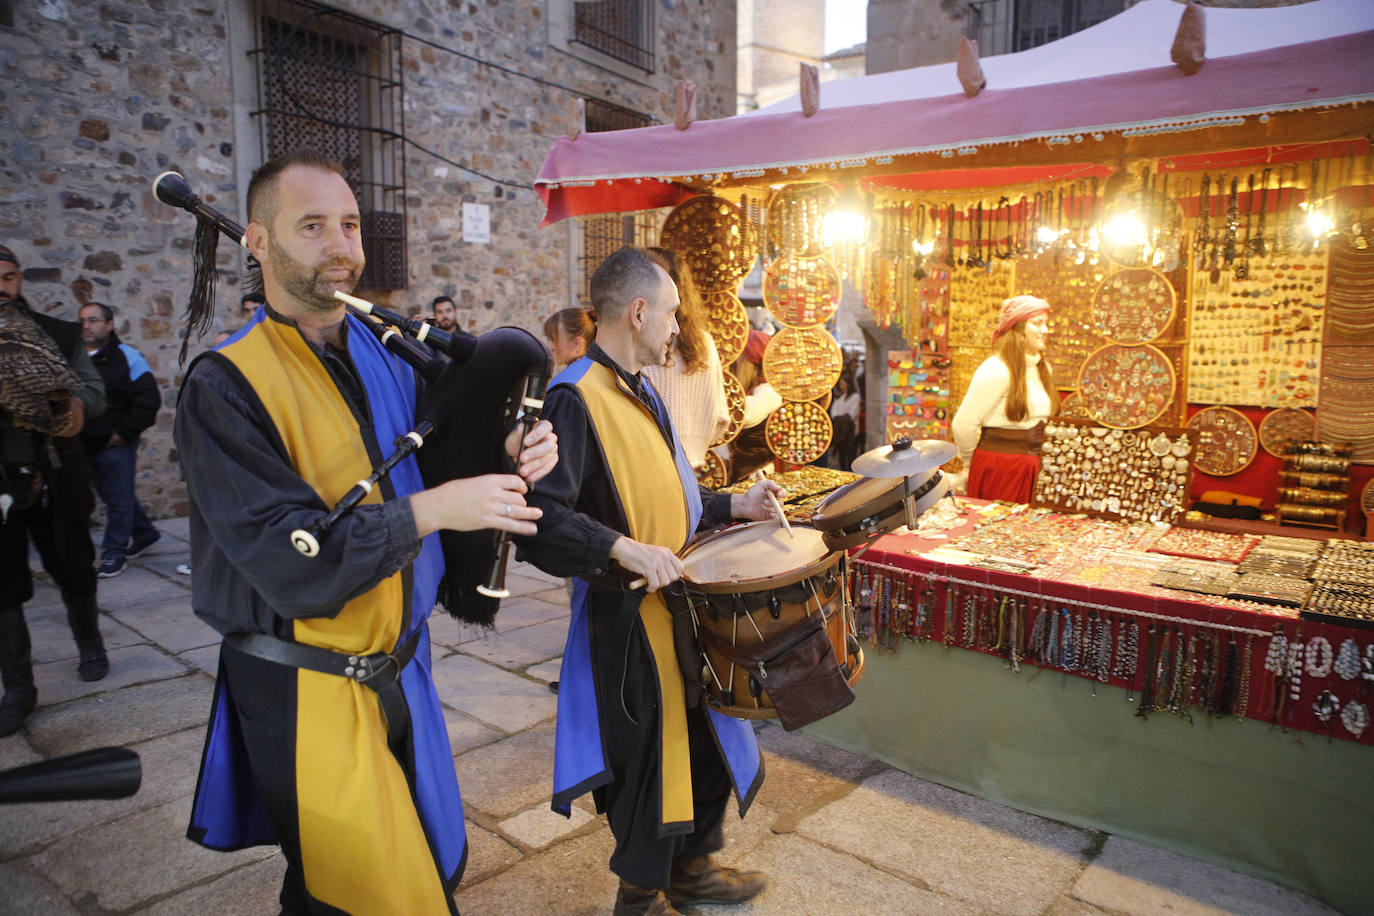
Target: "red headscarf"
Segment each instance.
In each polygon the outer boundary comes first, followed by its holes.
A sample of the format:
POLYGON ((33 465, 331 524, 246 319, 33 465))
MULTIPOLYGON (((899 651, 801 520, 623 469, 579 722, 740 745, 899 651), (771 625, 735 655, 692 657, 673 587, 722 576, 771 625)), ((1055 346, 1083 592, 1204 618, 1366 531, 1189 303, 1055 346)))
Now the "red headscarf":
POLYGON ((1045 300, 1031 295, 1020 295, 1004 300, 998 323, 992 335, 991 343, 995 345, 999 338, 1017 324, 1041 314, 1048 314, 1051 305, 1045 300))

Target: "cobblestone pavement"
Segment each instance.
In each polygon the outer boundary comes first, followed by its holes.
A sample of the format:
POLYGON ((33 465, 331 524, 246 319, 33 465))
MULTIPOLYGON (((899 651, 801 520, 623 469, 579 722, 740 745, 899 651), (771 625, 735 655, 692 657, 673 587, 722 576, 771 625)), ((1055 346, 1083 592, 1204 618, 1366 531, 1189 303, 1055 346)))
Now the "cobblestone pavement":
MULTIPOLYGON (((0 740, 0 769, 104 745, 130 746, 142 756, 143 784, 136 796, 120 801, 8 805, 0 818, 0 914, 274 914, 284 861, 271 847, 224 854, 204 850, 184 838, 217 660, 217 636, 190 611, 190 580, 175 569, 189 560, 185 519, 159 522, 165 538, 118 577, 100 581, 101 622, 112 664, 109 677, 91 685, 77 679, 75 651, 57 592, 44 577, 26 610, 33 637, 40 706, 20 734, 0 740)), ((1298 892, 1108 834, 1038 817, 960 793, 768 724, 759 725, 768 778, 747 820, 728 817, 725 861, 769 871, 771 887, 748 905, 698 907, 703 914, 1055 914, 1311 914, 1335 912, 1298 892)), ((608 828, 584 800, 567 820, 549 811, 555 701, 546 684, 556 678, 569 612, 562 582, 515 563, 508 578, 515 597, 505 602, 494 632, 465 627, 446 617, 433 619, 434 666, 465 801, 471 855, 457 903, 464 914, 609 914, 617 884, 605 866, 612 845, 608 828)))

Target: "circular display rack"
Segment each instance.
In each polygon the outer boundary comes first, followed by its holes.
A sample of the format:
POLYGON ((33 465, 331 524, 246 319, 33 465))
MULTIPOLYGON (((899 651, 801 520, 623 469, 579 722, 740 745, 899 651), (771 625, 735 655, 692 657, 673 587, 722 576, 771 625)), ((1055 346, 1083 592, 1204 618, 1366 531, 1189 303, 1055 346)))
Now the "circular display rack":
POLYGON ((700 299, 707 329, 715 344, 722 366, 728 366, 741 356, 746 346, 750 327, 745 306, 733 292, 723 290, 701 294, 700 299))
POLYGON ((808 464, 818 459, 828 449, 833 433, 833 426, 826 410, 815 402, 786 402, 768 417, 765 426, 765 437, 770 451, 778 458, 786 462, 799 465, 808 464))
POLYGON ((1168 410, 1173 399, 1175 384, 1175 369, 1165 353, 1151 345, 1127 346, 1109 343, 1093 352, 1083 363, 1078 376, 1079 412, 1103 426, 1124 429, 1135 429, 1152 424, 1168 410))
POLYGON ((1096 329, 1112 342, 1127 345, 1147 343, 1162 336, 1172 323, 1176 312, 1176 293, 1168 278, 1158 271, 1147 268, 1127 268, 1116 271, 1104 279, 1095 290, 1092 303, 1093 317, 1096 329))
POLYGON ((725 371, 722 376, 729 420, 727 425, 719 437, 710 444, 712 448, 733 441, 739 434, 742 428, 746 408, 745 393, 741 385, 732 373, 725 371))
POLYGON ((1238 473, 1250 464, 1258 449, 1259 437, 1254 425, 1245 415, 1230 407, 1215 406, 1204 408, 1188 420, 1187 427, 1198 432, 1198 444, 1194 464, 1197 470, 1212 476, 1228 476, 1238 473))
POLYGON ((783 399, 796 402, 817 400, 830 391, 837 381, 843 366, 843 354, 838 344, 831 335, 820 329, 801 329, 785 327, 773 336, 764 352, 763 367, 768 380, 783 399))
POLYGON ((818 258, 834 247, 829 223, 838 199, 836 192, 825 183, 788 184, 777 191, 768 204, 766 221, 770 240, 778 252, 800 258, 818 258))
POLYGON ((705 291, 735 290, 753 268, 757 254, 754 229, 748 223, 740 207, 724 199, 709 195, 702 195, 688 200, 677 206, 668 216, 660 233, 660 244, 678 253, 689 266, 698 289, 705 291))
POLYGON ((808 328, 825 325, 838 311, 841 295, 841 278, 838 270, 829 260, 822 257, 814 258, 782 257, 771 262, 764 274, 763 287, 763 300, 770 313, 782 324, 789 327, 808 328))
POLYGON ((1266 452, 1275 457, 1282 458, 1291 450, 1291 443, 1312 440, 1316 437, 1316 425, 1315 416, 1303 410, 1294 408, 1280 408, 1270 412, 1261 420, 1258 431, 1259 442, 1266 452))

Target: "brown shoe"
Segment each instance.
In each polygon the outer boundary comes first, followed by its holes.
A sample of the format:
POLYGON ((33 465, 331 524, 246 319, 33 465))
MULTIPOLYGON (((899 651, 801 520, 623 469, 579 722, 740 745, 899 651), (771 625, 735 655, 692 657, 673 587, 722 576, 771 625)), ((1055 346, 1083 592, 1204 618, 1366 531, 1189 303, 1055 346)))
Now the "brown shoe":
POLYGON ((674 905, 686 905, 702 903, 735 903, 750 900, 766 888, 766 876, 760 871, 743 871, 715 864, 709 856, 679 859, 673 863, 667 897, 674 905))
POLYGON ((632 916, 632 914, 646 914, 646 916, 681 916, 679 911, 675 909, 661 889, 642 887, 628 883, 622 879, 618 891, 613 916, 632 916))

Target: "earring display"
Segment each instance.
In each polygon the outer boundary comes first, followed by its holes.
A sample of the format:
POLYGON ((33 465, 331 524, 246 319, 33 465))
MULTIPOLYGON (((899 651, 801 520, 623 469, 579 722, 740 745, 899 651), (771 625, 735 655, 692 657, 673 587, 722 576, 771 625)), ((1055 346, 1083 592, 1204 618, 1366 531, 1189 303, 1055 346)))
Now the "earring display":
POLYGON ((1161 337, 1169 327, 1175 317, 1176 293, 1168 278, 1157 270, 1138 268, 1118 270, 1102 281, 1093 296, 1092 307, 1095 324, 1100 331, 1113 342, 1127 345, 1147 343, 1161 337))
POLYGON ((758 253, 757 230, 744 214, 748 209, 711 195, 703 195, 686 200, 673 209, 666 219, 660 234, 660 245, 674 251, 685 260, 699 289, 706 291, 735 290, 753 268, 758 253))
POLYGON ((1315 434, 1315 420, 1313 415, 1303 410, 1292 408, 1282 408, 1270 412, 1261 421, 1258 432, 1260 444, 1270 455, 1281 458, 1290 451, 1293 443, 1312 439, 1315 434))
POLYGON ((719 489, 727 485, 729 481, 728 471, 724 462, 714 451, 707 450, 705 460, 701 467, 696 469, 696 478, 702 486, 712 489, 719 489))
POLYGON ((822 329, 803 329, 783 327, 770 341, 764 353, 763 366, 766 377, 783 399, 790 401, 812 401, 822 397, 832 389, 838 379, 843 366, 843 354, 836 340, 822 329))
POLYGON ((701 301, 705 318, 706 328, 716 346, 721 364, 728 367, 744 352, 750 328, 747 312, 742 302, 730 290, 701 294, 701 301))
POLYGON ((1128 346, 1109 344, 1094 352, 1083 364, 1078 379, 1078 390, 1084 411, 1101 425, 1122 429, 1135 429, 1149 425, 1165 414, 1173 400, 1175 388, 1175 372, 1171 361, 1162 351, 1152 345, 1128 346))
POLYGON ((841 292, 840 272, 825 257, 801 258, 788 256, 773 260, 765 272, 763 283, 763 300, 770 313, 780 322, 788 327, 811 328, 823 325, 834 316, 839 307, 841 292))
POLYGON ((992 330, 996 327, 1003 301, 1011 296, 1011 284, 1013 271, 1007 262, 994 260, 985 267, 960 266, 950 269, 949 324, 949 342, 951 346, 985 347, 989 345, 992 330))
POLYGON ((801 465, 817 460, 829 446, 833 432, 831 420, 825 409, 815 402, 804 401, 800 402, 786 402, 768 417, 765 426, 765 438, 772 453, 785 462, 801 465))
POLYGON ((778 190, 768 204, 767 213, 768 236, 774 247, 783 254, 798 258, 818 258, 831 249, 834 243, 830 223, 837 201, 836 192, 825 183, 790 184, 778 190))
POLYGON ((1149 427, 1131 430, 1113 429, 1087 422, 1056 418, 1046 425, 1041 461, 1031 505, 1107 518, 1174 523, 1186 510, 1192 462, 1197 446, 1197 431, 1173 427, 1149 427))
POLYGON ((1075 384, 1084 361, 1100 347, 1110 342, 1098 326, 1092 305, 1093 293, 1102 283, 1106 274, 1106 260, 1080 250, 1075 257, 1067 257, 1056 251, 1045 251, 1016 261, 1014 294, 1036 295, 1051 302, 1047 356, 1060 386, 1065 388, 1075 384))
POLYGON ((728 371, 724 371, 722 376, 729 420, 726 427, 715 441, 710 444, 712 448, 731 442, 738 436, 742 428, 746 407, 745 393, 737 378, 728 371))
POLYGON ((1229 407, 1210 407, 1204 409, 1188 420, 1187 427, 1198 432, 1198 448, 1194 463, 1198 471, 1213 476, 1228 476, 1238 473, 1250 464, 1257 451, 1258 435, 1254 426, 1245 415, 1229 407))

